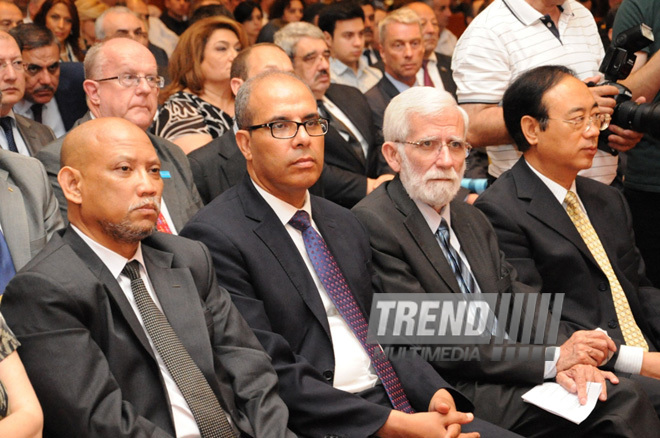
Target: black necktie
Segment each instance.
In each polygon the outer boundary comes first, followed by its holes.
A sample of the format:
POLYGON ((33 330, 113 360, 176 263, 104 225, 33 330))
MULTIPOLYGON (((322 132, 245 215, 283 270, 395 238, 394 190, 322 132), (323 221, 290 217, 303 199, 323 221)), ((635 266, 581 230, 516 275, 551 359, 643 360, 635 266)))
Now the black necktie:
POLYGON ((8 145, 10 151, 18 153, 18 149, 14 139, 12 128, 11 117, 7 116, 0 118, 0 124, 5 134, 8 145))
POLYGON ((192 359, 169 323, 166 317, 158 308, 150 296, 143 281, 139 275, 139 262, 134 260, 126 264, 122 271, 131 281, 131 289, 147 332, 173 379, 181 391, 197 423, 203 438, 232 438, 236 437, 216 396, 200 370, 192 359))
POLYGON ((345 124, 332 115, 327 109, 322 100, 316 101, 322 116, 328 119, 331 126, 342 135, 342 139, 348 137, 346 141, 353 149, 358 155, 361 159, 365 159, 365 154, 360 143, 354 135, 350 131, 345 124))
POLYGON ((39 103, 36 103, 31 106, 31 110, 33 114, 33 118, 36 122, 40 123, 44 123, 42 121, 42 116, 43 104, 39 103))

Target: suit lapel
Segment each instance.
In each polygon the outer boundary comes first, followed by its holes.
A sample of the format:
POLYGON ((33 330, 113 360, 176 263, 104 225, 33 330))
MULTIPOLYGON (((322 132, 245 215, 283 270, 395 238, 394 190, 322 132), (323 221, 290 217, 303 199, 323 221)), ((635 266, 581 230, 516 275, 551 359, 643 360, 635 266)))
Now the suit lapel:
POLYGON ((238 192, 247 218, 255 222, 254 233, 261 239, 277 260, 307 306, 322 326, 329 338, 330 330, 325 309, 315 284, 311 276, 307 271, 306 266, 297 248, 291 239, 288 233, 274 212, 258 193, 247 175, 238 187, 238 192))
POLYGON ((213 368, 212 357, 207 353, 212 351, 206 326, 205 319, 199 297, 196 293, 190 293, 197 290, 189 269, 177 268, 172 268, 173 254, 155 249, 148 245, 149 239, 144 240, 142 246, 142 251, 146 267, 152 287, 170 324, 190 355, 202 370, 209 370, 213 368))
POLYGON ((517 194, 520 199, 528 202, 528 213, 550 228, 554 230, 572 243, 588 259, 597 266, 598 265, 576 228, 563 207, 545 185, 533 172, 524 161, 522 157, 511 170, 517 190, 517 194))
POLYGON ((405 215, 404 224, 411 236, 430 263, 433 268, 451 291, 455 293, 461 293, 456 277, 453 272, 436 239, 423 216, 413 201, 408 195, 403 186, 398 176, 386 187, 396 207, 405 215))
POLYGON ((31 156, 35 156, 38 151, 35 147, 35 145, 40 145, 41 143, 37 131, 33 129, 30 129, 30 126, 27 120, 20 116, 16 114, 15 117, 18 130, 22 137, 31 156))
POLYGON ((368 144, 372 144, 373 142, 372 134, 365 114, 360 111, 360 107, 355 105, 351 105, 351 100, 346 100, 346 96, 342 96, 342 89, 337 87, 336 84, 331 84, 326 93, 326 95, 351 121, 360 132, 368 144))
POLYGON ((66 229, 62 238, 74 251, 87 266, 90 271, 96 276, 106 289, 111 300, 115 302, 122 315, 139 341, 151 357, 155 359, 145 332, 135 314, 123 291, 116 280, 99 257, 94 252, 71 227, 66 229))
POLYGON ((19 188, 10 182, 8 173, 5 169, 0 169, 0 207, 0 223, 16 270, 18 270, 31 259, 30 240, 27 213, 25 207, 22 194, 19 188))

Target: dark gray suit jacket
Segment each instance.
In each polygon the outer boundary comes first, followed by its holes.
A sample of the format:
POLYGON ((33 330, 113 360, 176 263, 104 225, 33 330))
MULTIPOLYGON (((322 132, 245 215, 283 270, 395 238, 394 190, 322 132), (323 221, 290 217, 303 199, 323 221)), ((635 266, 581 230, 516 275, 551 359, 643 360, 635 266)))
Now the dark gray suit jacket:
POLYGON ((0 149, 0 225, 11 254, 14 266, 17 272, 43 248, 56 230, 62 228, 64 224, 60 215, 57 202, 50 185, 44 168, 38 160, 18 154, 0 149))
MULTIPOLYGON (((182 235, 204 242, 211 251, 219 283, 230 291, 233 300, 270 356, 280 379, 280 394, 290 410, 290 427, 296 433, 311 437, 337 436, 342 437, 366 437, 376 432, 385 422, 391 409, 371 402, 333 387, 335 360, 327 315, 315 284, 290 236, 274 212, 257 191, 247 176, 241 183, 225 192, 204 208, 182 231, 182 235)), ((314 220, 335 258, 359 304, 368 312, 374 287, 378 284, 371 267, 371 253, 364 229, 349 211, 321 198, 311 196, 314 220)), ((403 358, 392 362, 412 405, 417 411, 427 411, 430 398, 436 390, 444 387, 452 391, 460 410, 470 409, 470 403, 454 390, 425 362, 418 358, 403 358)))
MULTIPOLYGON (((498 235, 500 246, 519 274, 521 281, 538 288, 543 292, 566 294, 561 320, 572 330, 603 328, 618 344, 624 341, 618 322, 608 281, 564 209, 547 187, 521 158, 510 171, 506 172, 485 192, 479 197, 475 205, 484 212, 492 223, 498 235)), ((650 348, 657 351, 660 347, 660 290, 653 287, 645 274, 645 267, 634 240, 631 215, 625 199, 620 191, 595 181, 577 176, 576 190, 598 235, 627 298, 636 321, 649 343, 650 348)))
MULTIPOLYGON (((21 357, 44 411, 44 437, 174 437, 175 431, 164 382, 146 334, 119 284, 101 260, 71 227, 57 233, 40 254, 10 281, 3 299, 3 313, 21 343, 21 357)), ((143 255, 151 283, 170 324, 203 374, 226 411, 245 436, 292 437, 286 430, 287 409, 277 395, 277 380, 269 359, 231 301, 227 291, 218 287, 208 250, 201 244, 180 237, 157 233, 142 242, 143 255)))
MULTIPOLYGON (((195 186, 187 157, 179 147, 164 139, 147 132, 147 134, 151 141, 161 162, 161 170, 169 173, 169 177, 163 177, 164 184, 162 198, 166 203, 170 215, 177 231, 181 230, 185 224, 203 205, 195 186)), ((67 202, 57 180, 57 175, 60 169, 60 157, 64 136, 54 141, 38 153, 37 158, 44 164, 50 181, 58 201, 63 219, 67 222, 67 202)), ((91 119, 88 112, 84 117, 75 123, 74 127, 91 119)))
POLYGON ((34 157, 42 148, 55 139, 55 136, 52 130, 47 126, 25 117, 18 114, 14 114, 18 130, 25 142, 30 155, 34 157))

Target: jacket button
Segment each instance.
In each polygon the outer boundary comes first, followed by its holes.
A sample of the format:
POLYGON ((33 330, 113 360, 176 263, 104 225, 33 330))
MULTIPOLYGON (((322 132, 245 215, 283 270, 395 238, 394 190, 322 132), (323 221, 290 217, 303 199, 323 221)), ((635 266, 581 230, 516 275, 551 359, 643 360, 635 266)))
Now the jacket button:
POLYGON ((600 284, 599 282, 598 289, 600 291, 607 291, 609 288, 609 284, 606 282, 601 282, 600 284))
POLYGON ((322 374, 326 381, 331 382, 332 382, 334 375, 333 371, 329 370, 327 370, 322 373, 322 374))
POLYGON ((613 319, 608 322, 608 327, 612 329, 616 329, 618 326, 618 322, 614 319, 613 319))

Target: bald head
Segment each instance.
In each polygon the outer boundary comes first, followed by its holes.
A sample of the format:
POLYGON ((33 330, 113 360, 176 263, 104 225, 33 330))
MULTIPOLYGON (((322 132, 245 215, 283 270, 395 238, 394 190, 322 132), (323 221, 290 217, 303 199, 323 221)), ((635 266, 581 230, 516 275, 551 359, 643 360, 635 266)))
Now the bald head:
POLYGON ((127 120, 113 117, 105 117, 89 121, 73 129, 64 139, 61 157, 62 167, 58 175, 58 180, 67 200, 69 221, 98 243, 128 258, 133 255, 139 242, 153 231, 158 215, 163 185, 160 174, 160 162, 151 141, 144 131, 127 120))

